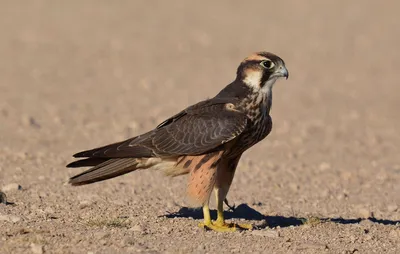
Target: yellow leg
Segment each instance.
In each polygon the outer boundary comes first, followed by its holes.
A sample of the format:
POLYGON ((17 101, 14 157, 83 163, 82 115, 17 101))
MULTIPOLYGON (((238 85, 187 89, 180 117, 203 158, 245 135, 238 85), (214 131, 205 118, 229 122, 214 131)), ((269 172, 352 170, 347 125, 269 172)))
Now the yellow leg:
POLYGON ((221 225, 227 225, 225 224, 224 213, 223 206, 223 202, 220 202, 219 196, 218 194, 218 190, 215 191, 216 195, 217 209, 217 217, 216 224, 221 225))
POLYGON ((220 191, 216 190, 217 202, 217 219, 214 223, 211 219, 209 208, 207 203, 203 207, 204 222, 199 224, 199 227, 206 229, 208 229, 220 232, 233 232, 239 229, 240 230, 248 230, 253 228, 251 224, 244 224, 226 223, 224 218, 224 214, 223 205, 224 198, 220 199, 218 194, 219 192, 220 191))
POLYGON ((209 204, 207 204, 203 206, 203 210, 204 224, 206 226, 208 226, 212 224, 210 213, 210 211, 208 205, 209 204))
POLYGON ((240 158, 240 155, 233 159, 225 161, 218 166, 216 182, 215 183, 214 188, 216 196, 217 210, 217 219, 215 222, 211 221, 210 213, 209 211, 208 202, 203 206, 204 222, 199 224, 200 227, 217 231, 222 232, 232 232, 238 230, 247 230, 253 228, 251 224, 244 224, 226 223, 224 218, 224 214, 223 205, 230 187, 235 171, 238 162, 240 158))
POLYGON ((251 224, 243 224, 229 223, 229 224, 225 222, 224 215, 223 205, 224 203, 225 197, 221 197, 220 192, 221 191, 220 189, 216 189, 215 191, 216 195, 217 209, 217 219, 215 223, 213 224, 222 227, 234 228, 235 230, 237 229, 244 230, 248 230, 253 228, 251 224))
MULTIPOLYGON (((204 222, 199 224, 199 227, 206 229, 213 230, 219 232, 231 232, 236 231, 236 227, 233 227, 229 225, 224 223, 224 222, 221 223, 217 222, 221 219, 219 210, 218 213, 218 218, 216 222, 214 222, 211 220, 209 208, 207 203, 206 205, 203 206, 203 208, 204 222)), ((223 220, 223 210, 222 212, 222 222, 223 220)))

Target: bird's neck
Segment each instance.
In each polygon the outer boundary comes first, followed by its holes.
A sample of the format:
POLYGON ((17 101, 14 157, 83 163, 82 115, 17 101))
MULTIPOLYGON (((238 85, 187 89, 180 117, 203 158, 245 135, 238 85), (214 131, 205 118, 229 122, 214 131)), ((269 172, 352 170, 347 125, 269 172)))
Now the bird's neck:
POLYGON ((255 105, 252 107, 257 107, 259 110, 260 114, 265 115, 263 116, 269 115, 272 104, 272 87, 268 87, 270 88, 263 90, 258 93, 252 94, 254 95, 248 97, 247 102, 250 105, 255 105))
POLYGON ((265 83, 263 87, 256 91, 253 87, 249 87, 246 83, 237 79, 227 86, 216 95, 217 98, 235 98, 239 99, 240 103, 238 106, 244 110, 250 108, 257 109, 263 114, 269 114, 272 103, 272 88, 276 80, 271 80, 265 83))
POLYGON ((220 98, 233 97, 231 98, 243 99, 253 92, 246 84, 241 81, 237 79, 228 85, 217 94, 216 97, 220 98))

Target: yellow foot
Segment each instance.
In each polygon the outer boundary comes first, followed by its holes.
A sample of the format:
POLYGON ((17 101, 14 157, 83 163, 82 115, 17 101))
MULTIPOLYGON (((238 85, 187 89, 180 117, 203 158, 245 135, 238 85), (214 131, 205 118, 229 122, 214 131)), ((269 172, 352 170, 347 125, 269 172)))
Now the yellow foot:
POLYGON ((206 223, 199 223, 199 227, 208 230, 213 230, 219 232, 234 232, 238 230, 249 230, 253 229, 253 226, 250 224, 243 224, 229 223, 211 222, 211 223, 204 224, 206 223))

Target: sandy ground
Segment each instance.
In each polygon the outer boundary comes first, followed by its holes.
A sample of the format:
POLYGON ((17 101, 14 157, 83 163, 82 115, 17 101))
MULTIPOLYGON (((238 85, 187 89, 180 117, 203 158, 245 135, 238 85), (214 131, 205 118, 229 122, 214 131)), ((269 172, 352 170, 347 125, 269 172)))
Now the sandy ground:
POLYGON ((228 253, 232 252, 301 253, 400 253, 400 62, 399 1, 195 1, 52 1, 0 1, 0 187, 7 196, 9 205, 0 204, 0 253, 165 253, 228 253), (188 210, 185 197, 186 177, 166 178, 160 172, 142 171, 90 186, 72 187, 66 184, 67 179, 82 170, 65 168, 75 152, 128 138, 150 129, 172 114, 193 103, 214 95, 234 78, 237 65, 247 55, 258 50, 267 50, 278 54, 284 59, 290 72, 290 79, 275 85, 272 115, 275 127, 268 138, 244 154, 228 198, 239 207, 227 215, 230 220, 251 222, 258 226, 256 230, 231 233, 205 232, 196 226, 201 220, 200 210, 188 210))

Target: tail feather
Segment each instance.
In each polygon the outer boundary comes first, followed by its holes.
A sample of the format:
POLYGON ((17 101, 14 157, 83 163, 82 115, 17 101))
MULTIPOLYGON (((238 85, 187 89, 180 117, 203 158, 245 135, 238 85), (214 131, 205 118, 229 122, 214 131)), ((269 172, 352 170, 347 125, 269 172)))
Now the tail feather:
POLYGON ((133 158, 126 158, 121 159, 110 159, 101 163, 86 171, 71 178, 70 177, 69 183, 76 186, 81 185, 88 184, 116 177, 133 171, 137 169, 138 163, 137 159, 133 158))
POLYGON ((65 167, 72 168, 83 167, 96 166, 107 161, 108 160, 110 160, 106 158, 85 158, 87 159, 83 159, 70 163, 65 167))

